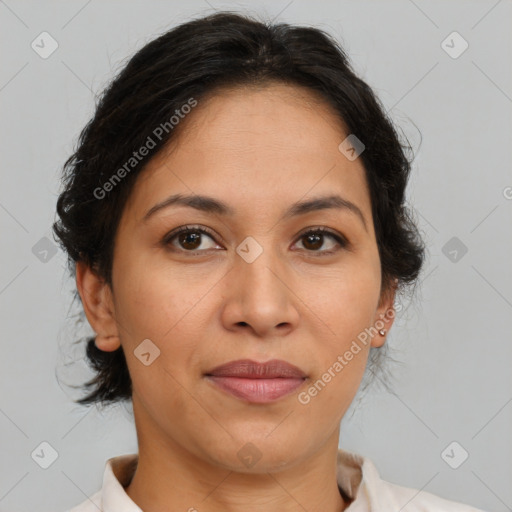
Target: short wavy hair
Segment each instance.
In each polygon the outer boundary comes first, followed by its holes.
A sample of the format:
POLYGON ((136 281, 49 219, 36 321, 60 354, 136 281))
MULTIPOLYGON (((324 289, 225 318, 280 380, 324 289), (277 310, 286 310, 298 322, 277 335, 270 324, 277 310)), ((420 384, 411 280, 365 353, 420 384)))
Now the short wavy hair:
MULTIPOLYGON (((393 279, 400 290, 416 281, 424 260, 424 245, 405 201, 405 191, 411 167, 406 151, 410 146, 402 142, 380 102, 369 86, 355 74, 344 51, 337 41, 321 29, 260 21, 241 14, 225 11, 191 20, 168 31, 148 43, 134 55, 98 97, 94 114, 80 134, 74 152, 65 162, 62 172, 63 189, 59 195, 56 208, 59 218, 53 225, 54 237, 67 254, 68 270, 76 280, 76 262, 83 261, 111 286, 115 234, 125 205, 138 175, 163 146, 176 136, 179 130, 163 130, 147 157, 106 194, 107 200, 98 197, 97 191, 146 141, 155 128, 169 122, 170 117, 192 98, 198 101, 219 91, 221 87, 257 86, 275 82, 302 86, 320 95, 339 117, 343 125, 366 145, 361 156, 369 189, 382 273, 382 286, 388 286, 393 279)), ((132 385, 122 347, 112 352, 100 351, 95 344, 95 337, 88 337, 85 356, 96 375, 82 386, 90 393, 75 402, 84 405, 99 403, 103 405, 131 399, 132 385)))

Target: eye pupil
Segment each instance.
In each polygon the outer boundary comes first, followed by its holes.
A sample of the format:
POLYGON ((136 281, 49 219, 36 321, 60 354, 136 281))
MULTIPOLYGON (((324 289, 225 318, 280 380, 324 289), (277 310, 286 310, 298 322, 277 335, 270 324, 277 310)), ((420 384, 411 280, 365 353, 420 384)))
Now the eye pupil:
POLYGON ((317 249, 321 247, 322 245, 322 241, 323 235, 321 234, 314 233, 306 236, 307 243, 305 244, 306 248, 313 249, 317 249), (311 244, 313 247, 307 246, 311 244))
POLYGON ((196 249, 200 245, 200 241, 201 235, 197 233, 191 232, 186 232, 188 233, 183 233, 179 235, 179 242, 184 248, 191 249, 196 249))

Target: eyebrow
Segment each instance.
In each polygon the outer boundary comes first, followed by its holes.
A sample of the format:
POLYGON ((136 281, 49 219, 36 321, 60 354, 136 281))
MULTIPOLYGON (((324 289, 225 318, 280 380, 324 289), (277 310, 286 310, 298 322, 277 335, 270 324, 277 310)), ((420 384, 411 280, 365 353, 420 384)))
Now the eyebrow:
MULTIPOLYGON (((225 216, 234 216, 235 210, 225 203, 212 197, 201 195, 188 195, 176 194, 170 196, 152 207, 147 211, 142 220, 145 224, 157 212, 172 206, 184 206, 208 213, 218 214, 225 216)), ((366 231, 367 227, 365 218, 359 207, 350 201, 338 195, 330 195, 297 202, 291 205, 284 213, 281 220, 301 215, 315 211, 330 209, 345 210, 354 214, 361 219, 366 231)))

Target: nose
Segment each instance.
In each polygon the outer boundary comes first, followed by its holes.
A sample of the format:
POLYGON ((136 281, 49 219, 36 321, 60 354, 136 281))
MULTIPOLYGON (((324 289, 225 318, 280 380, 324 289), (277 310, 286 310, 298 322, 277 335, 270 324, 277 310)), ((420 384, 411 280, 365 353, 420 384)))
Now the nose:
POLYGON ((226 298, 224 302, 221 316, 224 326, 229 330, 244 330, 252 332, 256 337, 275 337, 287 334, 296 328, 299 322, 299 312, 296 306, 300 301, 294 288, 292 275, 279 258, 269 249, 265 249, 254 261, 250 262, 237 255, 233 263, 234 267, 228 275, 226 298))

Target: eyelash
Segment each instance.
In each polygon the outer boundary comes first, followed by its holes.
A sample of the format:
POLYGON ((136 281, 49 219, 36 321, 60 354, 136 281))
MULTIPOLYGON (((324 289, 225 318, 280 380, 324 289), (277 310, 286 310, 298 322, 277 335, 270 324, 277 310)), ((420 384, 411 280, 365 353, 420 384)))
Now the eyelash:
MULTIPOLYGON (((311 228, 299 235, 297 241, 311 234, 327 235, 334 239, 338 243, 340 247, 329 250, 317 251, 304 249, 307 253, 312 253, 317 256, 331 255, 348 246, 348 242, 346 238, 324 227, 320 227, 316 228, 311 228)), ((162 242, 165 247, 168 247, 177 236, 183 233, 201 233, 207 235, 215 241, 215 234, 209 229, 202 227, 198 227, 190 225, 186 225, 176 229, 164 236, 162 242)), ((175 249, 179 252, 184 252, 191 255, 199 255, 204 254, 207 250, 191 251, 183 249, 175 249)))

